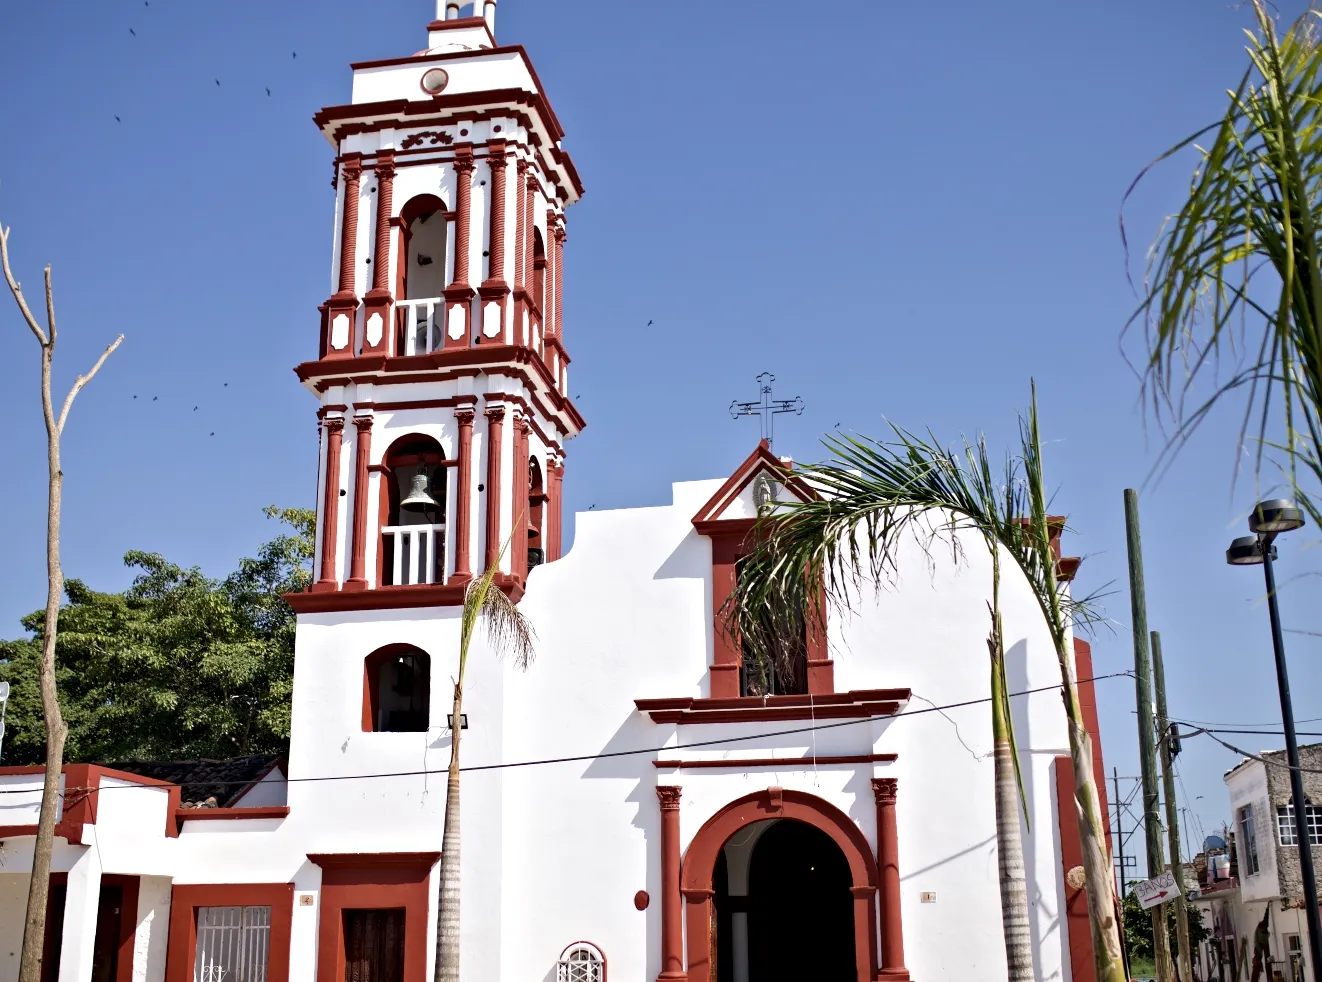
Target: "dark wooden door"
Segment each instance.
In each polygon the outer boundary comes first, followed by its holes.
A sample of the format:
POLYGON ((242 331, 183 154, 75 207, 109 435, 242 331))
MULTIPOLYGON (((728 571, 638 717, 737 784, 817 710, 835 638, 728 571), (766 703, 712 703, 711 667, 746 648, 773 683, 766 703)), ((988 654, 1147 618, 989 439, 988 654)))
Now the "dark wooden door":
POLYGON ((404 960, 405 913, 404 909, 351 909, 343 911, 343 921, 345 952, 345 982, 403 982, 404 960))
MULTIPOLYGON (((100 890, 93 954, 91 982, 118 982, 118 962, 124 890, 122 886, 103 885, 100 890)), ((43 982, 54 982, 58 979, 67 888, 64 884, 53 884, 50 890, 47 919, 47 926, 42 973, 43 982)))

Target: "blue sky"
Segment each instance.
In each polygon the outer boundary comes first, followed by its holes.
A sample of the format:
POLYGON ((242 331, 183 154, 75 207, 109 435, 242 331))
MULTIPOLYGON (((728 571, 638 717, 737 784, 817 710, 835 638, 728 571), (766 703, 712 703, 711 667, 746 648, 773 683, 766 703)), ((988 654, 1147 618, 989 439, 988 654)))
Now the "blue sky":
MULTIPOLYGON (((564 310, 574 392, 590 427, 570 448, 565 494, 571 510, 667 502, 670 481, 727 475, 757 440, 756 422, 729 418, 729 401, 754 398, 757 373, 776 372, 778 393, 806 399, 803 417, 781 417, 777 451, 814 459, 820 434, 836 427, 880 434, 887 419, 952 437, 984 429, 994 446, 1011 441, 1031 376, 1037 379, 1057 508, 1072 517, 1066 551, 1085 554, 1081 587, 1114 586, 1094 655, 1099 674, 1131 666, 1121 490, 1141 486, 1151 625, 1163 632, 1173 713, 1185 719, 1256 724, 1279 720, 1261 584, 1254 571, 1225 567, 1221 553, 1254 498, 1250 480, 1231 494, 1236 414, 1221 411, 1159 483, 1145 483, 1163 440, 1139 410, 1137 380, 1121 355, 1120 332, 1134 305, 1116 222, 1125 188, 1150 158, 1217 115, 1243 68, 1244 8, 1189 0, 1114 0, 1108 4, 840 1, 828 5, 740 0, 707 5, 501 0, 498 38, 527 46, 563 123, 588 195, 569 214, 564 310)), ((62 388, 121 330, 126 342, 76 404, 66 435, 65 572, 106 590, 125 586, 124 551, 146 548, 221 575, 271 533, 262 505, 311 505, 315 476, 315 404, 289 369, 316 353, 317 305, 328 295, 332 223, 331 150, 309 121, 315 109, 349 100, 349 61, 404 55, 425 46, 428 0, 194 4, 171 0, 72 0, 7 9, 0 72, 7 121, 0 142, 0 221, 13 227, 11 250, 30 299, 39 300, 42 264, 53 263, 62 339, 56 362, 62 388)), ((18 617, 43 603, 44 440, 37 401, 37 346, 5 298, 0 304, 0 363, 6 367, 5 434, 0 502, 0 633, 18 636, 18 617)), ((1235 758, 1203 738, 1187 742, 1180 769, 1191 807, 1208 833, 1228 815, 1221 774, 1235 758)), ((1098 683, 1107 763, 1136 774, 1133 683, 1121 678, 1098 683)), ((1144 184, 1126 212, 1134 239, 1145 245, 1188 179, 1188 160, 1169 165, 1144 184)), ((1318 638, 1287 634, 1298 718, 1322 717, 1318 638)), ((1287 628, 1318 630, 1307 579, 1282 592, 1287 628)), ((1282 576, 1310 570, 1312 534, 1282 543, 1282 576)), ((1250 750, 1279 746, 1274 736, 1242 736, 1250 750)))

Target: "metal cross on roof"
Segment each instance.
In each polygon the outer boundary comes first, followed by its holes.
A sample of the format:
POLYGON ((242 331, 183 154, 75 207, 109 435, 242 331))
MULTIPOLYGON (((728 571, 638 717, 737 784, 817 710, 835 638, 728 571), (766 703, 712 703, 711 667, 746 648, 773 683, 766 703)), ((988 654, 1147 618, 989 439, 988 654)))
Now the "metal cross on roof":
POLYGON ((729 407, 732 418, 738 419, 743 416, 760 416, 761 433, 770 448, 774 435, 774 415, 792 413, 800 416, 806 407, 802 398, 797 396, 792 399, 773 399, 772 394, 772 384, 775 380, 775 376, 767 371, 757 377, 761 398, 757 401, 745 402, 733 401, 729 407))

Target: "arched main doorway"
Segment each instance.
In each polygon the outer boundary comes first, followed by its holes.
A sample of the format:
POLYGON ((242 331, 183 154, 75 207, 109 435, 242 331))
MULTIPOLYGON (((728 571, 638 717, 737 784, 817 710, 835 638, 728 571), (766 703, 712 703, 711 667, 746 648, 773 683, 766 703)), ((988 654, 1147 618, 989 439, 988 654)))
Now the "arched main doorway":
POLYGON ((688 982, 774 982, 809 979, 825 982, 869 982, 876 977, 876 900, 877 868, 865 835, 849 817, 826 801, 805 793, 774 788, 738 799, 719 811, 697 832, 683 859, 682 882, 686 909, 688 982))
POLYGON ((849 862, 830 836, 815 826, 796 820, 772 820, 751 825, 732 836, 722 849, 713 874, 713 933, 715 941, 715 982, 788 982, 811 978, 817 982, 853 982, 857 977, 849 862))

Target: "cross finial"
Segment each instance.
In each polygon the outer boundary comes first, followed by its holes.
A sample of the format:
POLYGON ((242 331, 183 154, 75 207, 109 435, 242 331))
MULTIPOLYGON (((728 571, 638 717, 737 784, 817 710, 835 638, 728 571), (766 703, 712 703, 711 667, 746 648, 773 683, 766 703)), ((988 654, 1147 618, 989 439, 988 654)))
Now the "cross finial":
POLYGON ((772 384, 775 380, 775 376, 768 372, 763 372, 756 379, 759 386, 760 398, 756 401, 747 402, 733 401, 730 406, 731 417, 737 419, 743 416, 760 416, 761 437, 766 440, 768 447, 772 446, 774 435, 774 415, 789 413, 801 415, 806 407, 802 398, 797 396, 792 399, 773 399, 772 394, 772 384))

